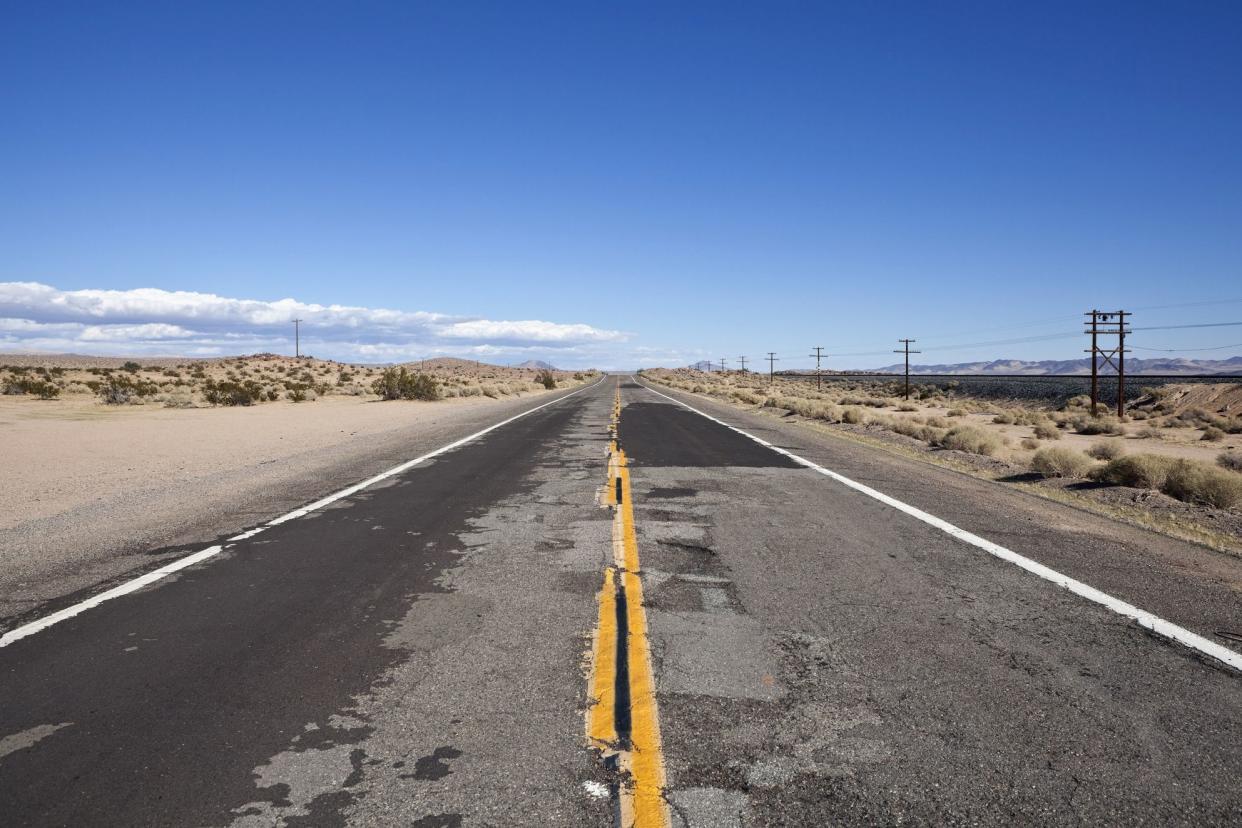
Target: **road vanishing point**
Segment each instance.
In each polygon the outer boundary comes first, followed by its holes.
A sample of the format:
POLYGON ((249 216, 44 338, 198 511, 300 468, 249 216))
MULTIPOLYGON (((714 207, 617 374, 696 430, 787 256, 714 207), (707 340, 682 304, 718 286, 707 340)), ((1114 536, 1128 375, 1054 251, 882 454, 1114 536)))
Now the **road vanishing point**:
POLYGON ((249 529, 155 558, 150 568, 28 611, 0 626, 0 826, 696 826, 1206 824, 1242 824, 1242 643, 1242 600, 1219 553, 917 461, 616 374, 489 422, 464 424, 451 441, 391 461, 346 487, 325 483, 317 498, 286 514, 264 515, 249 529))

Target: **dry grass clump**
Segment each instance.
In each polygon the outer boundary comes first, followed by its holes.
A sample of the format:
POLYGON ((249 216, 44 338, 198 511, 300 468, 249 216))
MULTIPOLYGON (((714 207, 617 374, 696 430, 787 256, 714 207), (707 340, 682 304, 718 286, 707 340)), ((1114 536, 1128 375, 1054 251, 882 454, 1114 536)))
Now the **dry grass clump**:
POLYGON ((1094 444, 1087 450, 1087 454, 1091 457, 1099 460, 1110 461, 1121 457, 1124 453, 1124 447, 1116 443, 1104 441, 1101 441, 1094 444))
POLYGON ((1224 439, 1226 433, 1221 429, 1214 426, 1206 427, 1201 437, 1201 441, 1218 442, 1224 439))
POLYGON ((940 437, 937 444, 945 448, 989 456, 993 455, 1000 447, 1002 443, 999 437, 971 426, 959 426, 951 429, 940 437))
POLYGON ((1111 417, 1093 417, 1086 415, 1073 418, 1070 425, 1077 433, 1087 435, 1125 435, 1125 429, 1119 421, 1111 417))
POLYGON ((1090 459, 1081 452, 1065 447, 1047 447, 1036 452, 1031 461, 1031 470, 1045 477, 1055 477, 1078 478, 1085 477, 1094 465, 1090 459))
POLYGON ((865 413, 859 408, 851 406, 844 408, 841 418, 844 423, 851 424, 861 424, 865 423, 867 418, 865 413))
POLYGON ((1110 462, 1095 473, 1096 478, 1104 482, 1138 488, 1157 489, 1179 500, 1224 508, 1229 508, 1242 502, 1242 476, 1235 472, 1198 461, 1142 454, 1119 458, 1110 462))
POLYGON ((1242 502, 1242 475, 1204 463, 1179 459, 1170 468, 1162 491, 1174 498, 1188 502, 1205 504, 1219 508, 1229 508, 1242 502))
POLYGON ((1097 480, 1113 485, 1119 485, 1137 488, 1161 489, 1174 462, 1173 458, 1160 455, 1144 454, 1135 454, 1120 457, 1109 462, 1097 470, 1094 476, 1097 480))
POLYGON ((1219 454, 1216 459, 1216 463, 1219 467, 1236 472, 1242 472, 1242 454, 1238 453, 1234 453, 1226 451, 1219 454))
POLYGON ((1035 438, 1043 440, 1060 440, 1062 436, 1061 431, 1054 422, 1047 420, 1042 420, 1034 424, 1033 429, 1035 438))

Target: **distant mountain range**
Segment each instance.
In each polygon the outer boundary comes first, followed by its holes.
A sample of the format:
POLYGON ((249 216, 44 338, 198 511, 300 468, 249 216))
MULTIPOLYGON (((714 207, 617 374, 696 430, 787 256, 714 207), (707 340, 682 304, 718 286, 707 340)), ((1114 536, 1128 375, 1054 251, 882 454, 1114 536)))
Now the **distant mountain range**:
MULTIPOLYGON (((1091 369, 1089 357, 1075 360, 1058 360, 1026 361, 1013 359, 947 364, 911 365, 911 374, 953 374, 976 375, 1001 374, 1046 375, 1090 375, 1091 369)), ((1153 374, 1190 375, 1197 374, 1242 374, 1242 356, 1219 360, 1196 360, 1180 358, 1154 358, 1148 359, 1129 357, 1126 361, 1126 375, 1153 374)), ((898 363, 871 370, 877 373, 903 373, 905 364, 898 363)), ((1113 373, 1111 369, 1103 368, 1102 372, 1113 373)))
POLYGON ((512 367, 518 368, 542 370, 557 370, 554 366, 546 362, 538 360, 527 360, 512 367))

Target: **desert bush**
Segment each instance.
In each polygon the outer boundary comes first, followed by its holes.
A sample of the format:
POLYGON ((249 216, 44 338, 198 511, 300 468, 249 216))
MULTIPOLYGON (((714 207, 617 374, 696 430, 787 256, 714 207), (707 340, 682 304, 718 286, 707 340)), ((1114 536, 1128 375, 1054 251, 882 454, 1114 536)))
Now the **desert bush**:
POLYGON ((6 384, 3 390, 4 395, 12 396, 29 394, 37 396, 41 399, 48 400, 56 399, 60 394, 62 389, 54 383, 42 380, 24 378, 20 376, 6 384))
POLYGON ((945 448, 983 455, 992 455, 1000 447, 1001 442, 999 437, 971 426, 958 426, 949 430, 939 439, 938 444, 945 448))
POLYGON ((157 393, 158 387, 153 383, 145 382, 121 375, 109 376, 107 381, 99 384, 97 393, 104 404, 124 404, 137 402, 143 398, 157 393))
POLYGON ((552 372, 545 369, 536 374, 535 381, 541 383, 546 390, 554 390, 557 386, 557 382, 552 372))
POLYGON ((1120 485, 1138 488, 1162 489, 1174 460, 1164 456, 1148 454, 1133 454, 1120 457, 1110 461, 1096 470, 1093 475, 1097 480, 1114 485, 1120 485))
POLYGON ((994 416, 993 423, 998 424, 1015 424, 1015 416, 1007 412, 1001 412, 994 416))
POLYGON ((946 412, 948 417, 959 417, 963 416, 967 413, 964 409, 959 407, 950 409, 946 412))
POLYGON ((1159 429, 1154 427, 1145 427, 1137 432, 1137 437, 1144 439, 1161 439, 1161 433, 1159 429))
POLYGON ((193 406, 193 401, 191 395, 187 392, 175 392, 164 396, 163 405, 168 408, 189 408, 193 406))
POLYGON ((1216 459, 1216 464, 1222 468, 1237 472, 1242 472, 1242 453, 1226 452, 1219 453, 1216 459))
POLYGON ((1220 508, 1229 508, 1242 502, 1242 475, 1200 462, 1179 459, 1174 462, 1168 472, 1162 489, 1166 494, 1183 501, 1208 505, 1220 508))
POLYGON ((1099 460, 1109 461, 1114 460, 1120 457, 1124 454, 1124 448, 1119 444, 1103 441, 1094 444, 1086 451, 1089 456, 1099 460))
POLYGON ((1202 441, 1217 442, 1223 440, 1225 435, 1224 431, 1219 428, 1212 426, 1208 426, 1203 432, 1201 439, 1202 441))
POLYGON ((843 422, 850 424, 863 424, 866 420, 866 416, 860 408, 854 407, 848 407, 843 410, 841 418, 843 422))
POLYGON ((1035 423, 1033 427, 1034 436, 1038 439, 1059 440, 1062 436, 1060 431, 1054 422, 1046 420, 1035 423))
POLYGON ((1089 458, 1081 452, 1065 447, 1047 447, 1037 451, 1031 461, 1031 470, 1045 477, 1066 477, 1077 478, 1086 476, 1093 464, 1089 458))
POLYGON ((910 404, 902 404, 898 406, 898 410, 902 412, 914 412, 918 411, 918 407, 910 404))
POLYGON ((1038 440, 1033 438, 1025 438, 1020 442, 1020 446, 1025 450, 1037 450, 1040 444, 1038 440))
POLYGON ((480 388, 483 395, 497 400, 499 396, 499 392, 495 385, 489 384, 484 384, 480 386, 480 388))
POLYGON ((207 402, 213 405, 234 406, 250 406, 259 401, 264 396, 264 389, 260 384, 252 380, 247 380, 241 383, 227 380, 223 381, 208 380, 204 389, 204 397, 207 402))
POLYGON ((134 361, 127 361, 121 366, 121 370, 134 374, 143 369, 142 366, 134 361))
POLYGON ((439 389, 434 378, 427 374, 412 374, 405 367, 385 369, 372 385, 372 391, 385 400, 405 399, 410 400, 436 400, 440 398, 439 389))
POLYGON ((1077 433, 1088 435, 1121 435, 1125 433, 1124 427, 1115 418, 1103 417, 1078 416, 1071 421, 1072 426, 1077 433))

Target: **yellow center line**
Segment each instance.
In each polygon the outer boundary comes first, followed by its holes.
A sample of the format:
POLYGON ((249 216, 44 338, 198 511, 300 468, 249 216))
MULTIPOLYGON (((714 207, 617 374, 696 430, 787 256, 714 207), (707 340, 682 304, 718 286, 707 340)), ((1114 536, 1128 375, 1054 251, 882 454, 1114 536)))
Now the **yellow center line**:
POLYGON ((592 703, 587 714, 587 740, 592 747, 617 757, 619 769, 629 775, 618 790, 623 828, 667 828, 671 821, 664 795, 666 776, 662 750, 654 676, 648 639, 628 468, 625 452, 616 445, 621 408, 620 388, 616 392, 610 426, 608 477, 601 503, 614 509, 612 534, 613 564, 605 569, 603 586, 599 593, 599 619, 593 642, 589 691, 592 703), (628 711, 618 711, 618 664, 625 664, 628 683, 621 685, 629 699, 628 711), (617 716, 628 712, 629 739, 618 731, 617 716), (624 599, 624 615, 618 620, 618 604, 624 599), (622 641, 626 642, 624 653, 617 652, 622 641))

